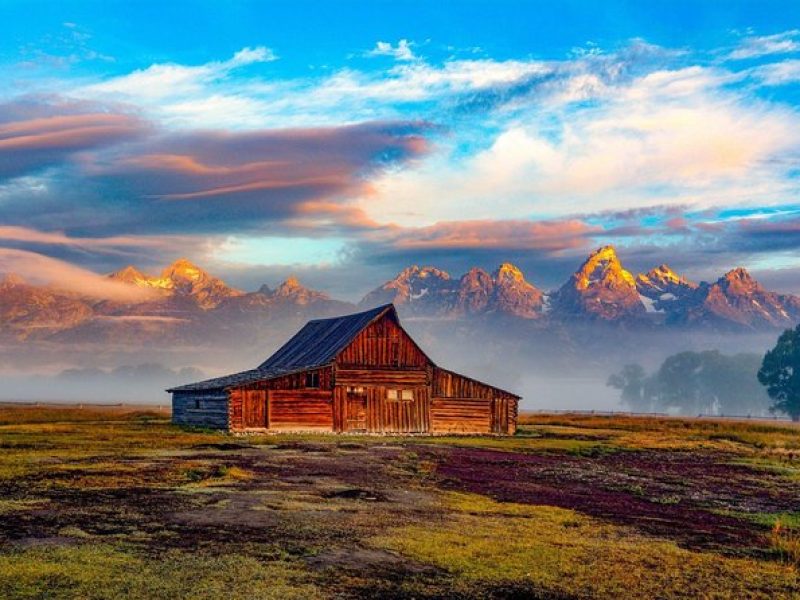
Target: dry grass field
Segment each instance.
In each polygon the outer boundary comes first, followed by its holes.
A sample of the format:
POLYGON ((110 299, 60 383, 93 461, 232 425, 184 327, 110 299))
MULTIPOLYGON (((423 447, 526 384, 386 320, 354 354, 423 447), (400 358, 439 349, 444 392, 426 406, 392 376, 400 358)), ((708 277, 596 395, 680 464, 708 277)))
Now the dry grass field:
POLYGON ((479 437, 398 438, 320 435, 233 436, 174 428, 162 414, 140 410, 0 408, 0 598, 800 598, 800 430, 790 426, 692 420, 554 415, 524 415, 518 436, 507 438, 479 437))

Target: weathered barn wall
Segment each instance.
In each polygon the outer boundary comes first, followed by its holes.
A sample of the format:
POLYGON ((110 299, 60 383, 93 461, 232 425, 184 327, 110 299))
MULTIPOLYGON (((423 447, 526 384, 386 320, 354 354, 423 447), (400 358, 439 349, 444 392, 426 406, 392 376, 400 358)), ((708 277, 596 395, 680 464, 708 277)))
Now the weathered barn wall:
POLYGON ((423 368, 427 365, 428 359, 406 332, 387 314, 361 331, 355 338, 337 357, 337 365, 341 368, 347 368, 352 367, 359 368, 367 366, 371 367, 402 368, 414 367, 423 368))
POLYGON ((261 429, 265 428, 286 430, 331 429, 333 421, 332 412, 332 368, 325 368, 300 372, 271 379, 252 382, 230 390, 230 421, 232 430, 261 429), (312 388, 306 388, 308 373, 317 374, 317 386, 312 388))
POLYGON ((269 429, 280 430, 333 430, 332 392, 328 390, 299 390, 297 391, 270 391, 268 403, 269 409, 269 429))
POLYGON ((334 391, 334 428, 338 431, 360 431, 376 433, 422 433, 430 431, 430 401, 428 388, 423 385, 409 383, 385 386, 337 385, 334 391), (413 400, 387 399, 387 389, 402 391, 404 389, 413 391, 413 400), (349 391, 352 387, 363 388, 363 394, 355 394, 349 391), (355 408, 359 413, 363 410, 363 417, 353 413, 355 408), (359 399, 363 395, 363 409, 359 405, 359 399))
POLYGON ((228 415, 227 394, 222 390, 206 390, 201 391, 173 392, 173 399, 172 422, 178 425, 228 429, 228 415))
POLYGON ((431 417, 433 431, 438 432, 469 433, 514 433, 516 429, 517 407, 518 400, 512 395, 504 391, 447 370, 436 367, 433 370, 431 417))
POLYGON ((488 399, 458 398, 439 398, 433 397, 431 405, 431 419, 434 432, 471 433, 490 433, 492 421, 491 419, 492 401, 488 399))

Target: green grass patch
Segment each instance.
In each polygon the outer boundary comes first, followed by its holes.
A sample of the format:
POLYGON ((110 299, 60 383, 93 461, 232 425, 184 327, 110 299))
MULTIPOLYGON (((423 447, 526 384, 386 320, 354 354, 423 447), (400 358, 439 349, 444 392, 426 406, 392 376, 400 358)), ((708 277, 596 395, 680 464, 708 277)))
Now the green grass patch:
POLYGON ((106 545, 78 545, 74 546, 33 548, 0 556, 0 597, 22 599, 61 598, 93 600, 128 599, 154 600, 159 599, 268 599, 310 599, 322 597, 316 586, 308 582, 308 575, 302 564, 282 559, 262 560, 248 556, 234 554, 215 556, 201 553, 172 551, 158 558, 146 558, 118 547, 106 545))
POLYGON ((465 494, 448 494, 444 499, 451 512, 450 516, 429 525, 399 527, 371 541, 377 546, 394 550, 416 560, 431 563, 466 581, 490 583, 509 581, 523 582, 548 593, 586 597, 629 598, 680 597, 691 598, 788 598, 795 597, 800 581, 796 570, 783 565, 754 560, 729 558, 710 552, 695 552, 683 549, 670 542, 641 536, 625 528, 609 525, 572 511, 552 507, 499 503, 480 496, 465 494))

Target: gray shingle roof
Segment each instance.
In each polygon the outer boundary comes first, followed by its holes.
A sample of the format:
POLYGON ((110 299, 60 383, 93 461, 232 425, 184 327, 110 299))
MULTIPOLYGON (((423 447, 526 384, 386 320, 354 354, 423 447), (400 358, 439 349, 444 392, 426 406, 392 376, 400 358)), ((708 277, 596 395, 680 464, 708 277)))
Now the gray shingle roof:
POLYGON ((332 318, 308 321, 305 326, 263 363, 255 369, 167 389, 168 392, 220 389, 272 378, 300 371, 321 367, 332 363, 336 356, 366 327, 375 320, 388 312, 396 314, 394 305, 388 304, 364 312, 332 318))

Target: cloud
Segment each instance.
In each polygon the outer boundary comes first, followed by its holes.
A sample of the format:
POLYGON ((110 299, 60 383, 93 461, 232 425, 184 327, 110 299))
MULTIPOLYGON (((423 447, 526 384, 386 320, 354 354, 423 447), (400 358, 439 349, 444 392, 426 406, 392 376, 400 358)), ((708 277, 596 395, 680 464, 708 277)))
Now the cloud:
POLYGON ((99 162, 97 174, 121 179, 140 190, 142 197, 164 200, 232 200, 244 196, 255 204, 280 205, 288 215, 293 212, 292 206, 304 201, 332 197, 345 192, 363 189, 366 177, 371 171, 418 156, 428 149, 423 133, 430 127, 426 123, 378 122, 340 127, 259 131, 238 133, 218 132, 201 132, 170 135, 143 146, 135 153, 122 155, 117 160, 99 162))
POLYGON ((733 50, 727 57, 733 60, 739 60, 756 58, 768 55, 791 53, 800 50, 800 30, 795 29, 771 35, 761 36, 753 36, 744 38, 736 49, 733 50))
MULTIPOLYGON (((513 113, 483 134, 491 143, 468 154, 462 151, 467 140, 453 139, 438 145, 436 152, 402 170, 383 173, 373 184, 374 192, 360 205, 370 217, 407 226, 427 225, 457 213, 464 219, 519 218, 531 216, 561 216, 578 212, 633 208, 662 202, 713 206, 728 203, 777 203, 798 188, 789 174, 800 145, 793 133, 800 125, 800 116, 791 108, 748 98, 728 89, 729 75, 716 69, 695 67, 656 71, 637 77, 604 83, 602 93, 583 102, 556 100, 557 95, 518 100, 513 113)), ((562 90, 571 87, 569 78, 558 81, 562 90)))
POLYGON ((7 244, 18 243, 28 245, 66 247, 74 249, 115 255, 138 254, 145 249, 150 249, 154 251, 168 251, 180 246, 192 243, 187 238, 178 236, 132 236, 82 237, 70 236, 61 231, 42 231, 26 227, 16 226, 0 226, 0 243, 7 244))
POLYGON ((378 41, 373 49, 367 52, 365 56, 388 56, 392 57, 396 60, 403 61, 411 61, 416 58, 412 49, 413 43, 405 39, 401 39, 395 47, 390 42, 378 41))
POLYGON ((753 68, 750 72, 753 78, 760 80, 761 84, 768 86, 780 86, 800 81, 800 59, 788 59, 780 62, 766 64, 753 68))
POLYGON ((392 246, 399 249, 452 249, 485 248, 515 250, 528 249, 556 251, 585 246, 589 237, 603 229, 598 226, 593 226, 575 219, 560 221, 484 220, 443 222, 427 227, 400 229, 392 232, 389 237, 392 246))
POLYGON ((39 285, 48 285, 58 289, 76 293, 93 298, 130 302, 144 301, 152 297, 152 291, 112 280, 96 273, 57 259, 37 253, 18 249, 0 248, 0 272, 22 274, 27 282, 39 285))
POLYGON ((0 105, 0 178, 15 177, 73 159, 78 152, 106 147, 142 136, 148 130, 148 125, 137 117, 127 114, 102 112, 90 104, 75 103, 51 104, 17 101, 0 105))
POLYGON ((369 181, 378 171, 399 166, 428 152, 426 136, 433 128, 423 122, 373 122, 347 126, 237 132, 218 131, 154 132, 145 138, 96 153, 83 151, 80 162, 66 171, 48 173, 39 183, 40 193, 31 195, 32 184, 0 186, 0 220, 10 225, 48 232, 63 231, 72 238, 104 238, 134 233, 139 235, 199 233, 224 233, 262 230, 271 223, 283 222, 290 228, 292 219, 303 221, 304 228, 323 220, 348 228, 365 225, 357 212, 345 207, 349 198, 369 193, 369 181))
POLYGON ((203 87, 227 77, 232 71, 248 65, 273 61, 278 59, 271 49, 260 46, 255 48, 246 47, 234 54, 232 58, 226 61, 214 61, 195 66, 188 66, 172 63, 154 64, 147 68, 90 85, 78 91, 79 94, 91 96, 99 94, 153 100, 201 91, 203 87))

